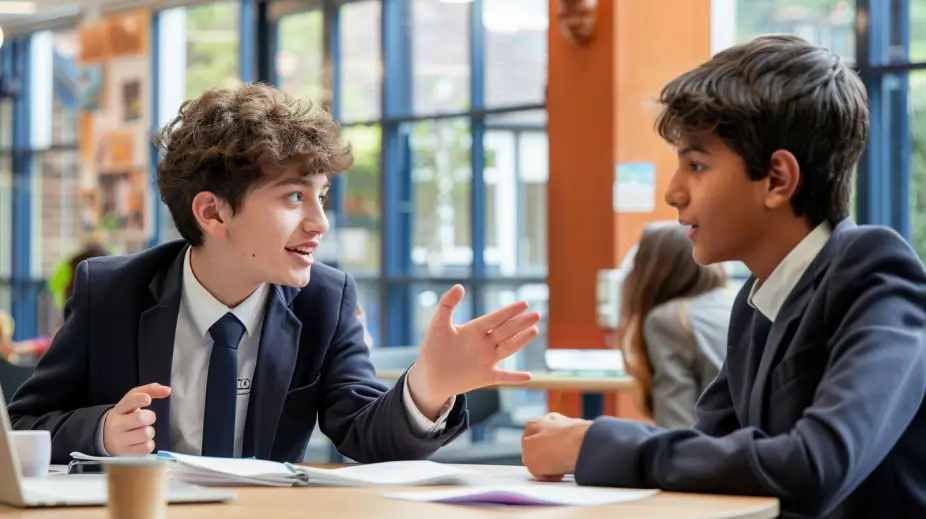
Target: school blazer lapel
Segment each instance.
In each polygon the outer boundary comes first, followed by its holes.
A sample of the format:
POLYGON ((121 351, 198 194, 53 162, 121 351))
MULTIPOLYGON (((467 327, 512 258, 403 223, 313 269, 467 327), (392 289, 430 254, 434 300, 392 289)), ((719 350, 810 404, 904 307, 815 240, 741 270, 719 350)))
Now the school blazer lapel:
POLYGON ((761 359, 749 403, 748 424, 759 427, 763 425, 768 378, 771 371, 782 359, 789 347, 800 320, 812 298, 819 278, 826 272, 836 248, 839 233, 856 226, 853 220, 846 218, 835 227, 831 236, 787 298, 772 325, 761 355, 761 359))
POLYGON ((293 300, 300 290, 296 288, 273 285, 268 301, 259 342, 258 358, 253 379, 251 396, 249 400, 242 453, 244 457, 256 457, 262 459, 270 459, 274 440, 285 400, 293 375, 297 361, 302 324, 291 308, 293 300))
MULTIPOLYGON (((137 350, 139 381, 140 385, 156 382, 166 386, 170 386, 175 333, 182 294, 182 281, 183 263, 187 249, 184 245, 169 267, 159 272, 148 286, 156 304, 141 314, 138 331, 137 350)), ((148 409, 153 410, 157 418, 154 425, 156 450, 170 450, 170 397, 160 399, 153 399, 148 409)))

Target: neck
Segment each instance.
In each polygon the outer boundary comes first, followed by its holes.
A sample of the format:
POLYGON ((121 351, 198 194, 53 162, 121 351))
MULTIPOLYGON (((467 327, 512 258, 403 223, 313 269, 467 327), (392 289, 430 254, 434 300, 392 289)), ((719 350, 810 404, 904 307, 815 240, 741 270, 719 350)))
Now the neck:
POLYGON ((774 230, 767 232, 758 239, 748 258, 743 261, 757 279, 757 284, 761 285, 784 259, 813 229, 804 218, 790 219, 787 225, 775 226, 774 230))
POLYGON ((211 254, 204 246, 192 247, 190 261, 193 274, 202 286, 217 300, 229 308, 235 308, 256 290, 259 284, 240 277, 240 271, 232 268, 218 258, 224 255, 218 254, 211 254))

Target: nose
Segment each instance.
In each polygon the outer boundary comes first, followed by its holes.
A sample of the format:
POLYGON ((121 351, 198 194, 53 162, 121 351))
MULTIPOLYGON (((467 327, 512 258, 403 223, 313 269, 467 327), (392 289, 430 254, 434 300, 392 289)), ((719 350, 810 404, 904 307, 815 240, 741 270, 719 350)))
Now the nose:
POLYGON ((327 232, 329 228, 329 221, 322 205, 318 204, 307 213, 303 223, 303 227, 305 231, 311 234, 323 234, 327 232))
POLYGON ((677 170, 671 179, 664 194, 664 200, 668 205, 677 209, 681 209, 687 205, 689 200, 688 194, 682 177, 677 170))

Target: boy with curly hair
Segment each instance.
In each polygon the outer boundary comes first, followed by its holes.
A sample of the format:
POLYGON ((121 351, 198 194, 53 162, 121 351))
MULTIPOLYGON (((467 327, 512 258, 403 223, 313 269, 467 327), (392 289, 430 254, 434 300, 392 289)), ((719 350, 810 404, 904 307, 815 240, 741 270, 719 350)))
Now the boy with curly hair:
POLYGON ((926 273, 914 250, 892 229, 856 225, 849 216, 852 174, 870 134, 867 96, 857 75, 834 54, 794 36, 765 36, 727 50, 669 83, 660 94, 664 109, 657 125, 660 135, 677 147, 678 167, 664 196, 689 230, 695 260, 702 264, 742 260, 752 273, 733 305, 725 364, 696 404, 697 421, 691 429, 666 429, 617 418, 600 418, 592 422, 551 415, 528 425, 523 440, 525 465, 539 477, 556 478, 573 471, 578 484, 658 488, 674 491, 777 496, 784 518, 926 517, 926 413, 923 406, 926 383, 926 273))
POLYGON ((157 139, 162 156, 157 175, 161 195, 183 239, 128 256, 92 259, 79 264, 64 324, 31 378, 16 394, 8 409, 16 429, 46 429, 52 432, 52 462, 65 464, 73 451, 102 455, 140 455, 159 450, 224 457, 253 457, 300 463, 318 418, 321 430, 343 455, 361 462, 426 458, 459 435, 468 426, 464 392, 498 382, 527 380, 530 374, 496 369, 496 363, 524 347, 537 333, 538 316, 521 301, 462 325, 452 324, 452 312, 463 297, 462 287, 455 286, 444 295, 421 345, 417 361, 391 390, 377 381, 356 311, 357 293, 354 278, 316 261, 313 255, 329 225, 323 208, 331 177, 352 166, 351 148, 341 143, 338 125, 324 112, 288 98, 268 85, 250 84, 235 89, 211 91, 186 103, 157 139))

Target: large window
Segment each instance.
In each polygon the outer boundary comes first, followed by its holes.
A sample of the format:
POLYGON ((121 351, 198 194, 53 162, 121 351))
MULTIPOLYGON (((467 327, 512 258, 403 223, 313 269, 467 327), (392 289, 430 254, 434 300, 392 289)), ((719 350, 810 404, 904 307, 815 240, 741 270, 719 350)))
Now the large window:
MULTIPOLYGON (((329 213, 333 226, 326 240, 326 258, 356 277, 360 299, 377 346, 419 343, 443 293, 456 283, 462 284, 468 293, 454 316, 459 323, 520 298, 526 298, 539 310, 547 304, 546 215, 547 156, 545 99, 547 56, 547 2, 543 0, 493 0, 489 2, 441 2, 430 0, 348 0, 327 4, 282 2, 274 17, 276 38, 275 79, 289 93, 325 103, 342 125, 355 153, 355 167, 337 178, 329 213)), ((543 337, 535 343, 544 348, 543 337)))
MULTIPOLYGON (((154 130, 164 127, 176 116, 180 107, 185 100, 196 97, 209 89, 231 87, 241 83, 241 3, 236 0, 222 0, 185 7, 177 7, 157 12, 156 34, 157 48, 157 83, 154 90, 155 108, 154 130)), ((156 204, 154 239, 163 242, 180 238, 165 204, 156 204)))

